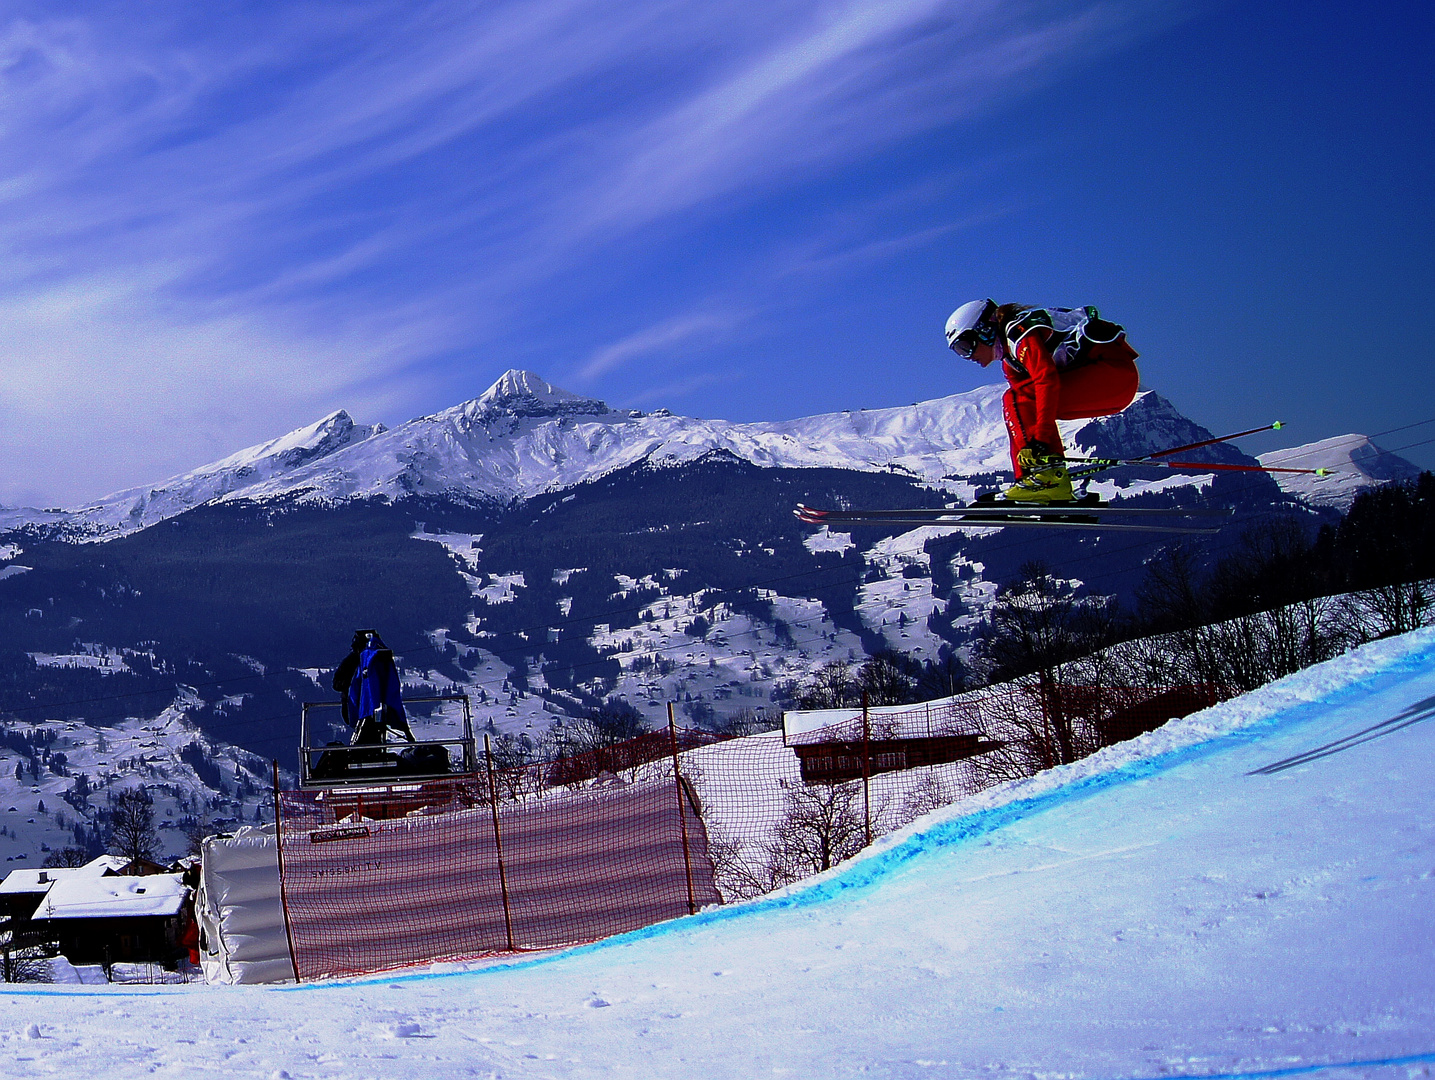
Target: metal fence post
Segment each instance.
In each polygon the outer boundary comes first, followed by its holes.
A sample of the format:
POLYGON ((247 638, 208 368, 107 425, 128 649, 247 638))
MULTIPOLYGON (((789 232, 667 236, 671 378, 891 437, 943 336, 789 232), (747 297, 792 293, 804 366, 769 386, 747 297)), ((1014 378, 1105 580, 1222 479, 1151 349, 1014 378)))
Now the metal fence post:
POLYGON ((276 854, 280 887, 280 898, 292 968, 296 983, 301 982, 287 897, 287 888, 285 883, 279 777, 277 759, 271 759, 276 845, 276 854))
POLYGON ((674 714, 673 702, 667 704, 676 796, 678 801, 679 818, 686 877, 687 898, 690 915, 696 913, 695 894, 688 832, 686 822, 686 798, 683 788, 683 783, 679 770, 678 744, 674 714))
POLYGON ((489 734, 485 732, 485 749, 493 827, 508 948, 510 952, 516 951, 512 924, 510 904, 500 827, 494 765, 489 734))
POLYGON ((865 845, 870 846, 872 839, 870 804, 870 740, 869 695, 867 690, 862 692, 863 745, 863 777, 864 799, 864 827, 865 845))

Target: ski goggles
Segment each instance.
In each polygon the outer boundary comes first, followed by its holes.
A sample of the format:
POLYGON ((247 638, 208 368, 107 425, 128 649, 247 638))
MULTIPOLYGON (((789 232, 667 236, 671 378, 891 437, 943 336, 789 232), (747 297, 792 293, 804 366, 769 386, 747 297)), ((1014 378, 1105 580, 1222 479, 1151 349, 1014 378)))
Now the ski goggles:
POLYGON ((960 356, 966 359, 971 359, 975 349, 978 345, 993 345, 996 337, 996 327, 986 324, 978 324, 977 326, 962 332, 950 343, 950 348, 960 356))

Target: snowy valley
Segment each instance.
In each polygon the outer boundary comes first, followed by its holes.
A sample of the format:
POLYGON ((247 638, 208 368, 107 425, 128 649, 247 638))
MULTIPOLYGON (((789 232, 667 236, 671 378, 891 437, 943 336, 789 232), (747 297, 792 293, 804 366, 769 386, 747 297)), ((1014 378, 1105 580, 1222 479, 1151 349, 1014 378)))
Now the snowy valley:
MULTIPOLYGON (((154 799, 156 831, 162 845, 156 855, 168 861, 192 854, 193 842, 202 835, 272 818, 271 778, 267 762, 234 746, 214 745, 186 715, 186 706, 196 702, 180 700, 156 716, 132 718, 105 727, 74 720, 12 721, 0 726, 0 852, 8 870, 19 865, 40 866, 54 854, 73 848, 91 858, 105 851, 105 812, 113 807, 115 794, 141 783, 154 799)), ((103 660, 92 653, 46 659, 59 663, 80 659, 103 660)))

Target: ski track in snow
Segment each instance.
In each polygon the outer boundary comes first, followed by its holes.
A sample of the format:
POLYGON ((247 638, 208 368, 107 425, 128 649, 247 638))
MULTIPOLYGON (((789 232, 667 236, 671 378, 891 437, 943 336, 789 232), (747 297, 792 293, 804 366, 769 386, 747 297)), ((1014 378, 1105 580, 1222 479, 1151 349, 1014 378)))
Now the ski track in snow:
POLYGON ((236 1077, 674 1076, 1133 1077, 1422 1076, 1435 1061, 1435 905, 1435 722, 1435 629, 1376 643, 1059 770, 975 795, 888 836, 852 862, 778 894, 540 958, 295 987, 16 988, 0 994, 0 1031, 9 1075, 184 1076, 221 1070, 236 1077), (1266 776, 1254 771, 1320 749, 1403 715, 1379 737, 1266 776))

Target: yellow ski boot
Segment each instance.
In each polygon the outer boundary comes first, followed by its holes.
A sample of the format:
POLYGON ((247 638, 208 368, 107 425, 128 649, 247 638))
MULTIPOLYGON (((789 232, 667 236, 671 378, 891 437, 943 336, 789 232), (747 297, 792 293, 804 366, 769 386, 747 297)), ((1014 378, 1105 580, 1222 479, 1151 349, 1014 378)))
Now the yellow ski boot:
POLYGON ((1071 478, 1063 458, 1059 455, 1041 454, 1024 448, 1019 455, 1019 464, 1023 472, 1017 482, 1003 493, 1002 501, 1033 505, 1072 503, 1075 499, 1071 478))

